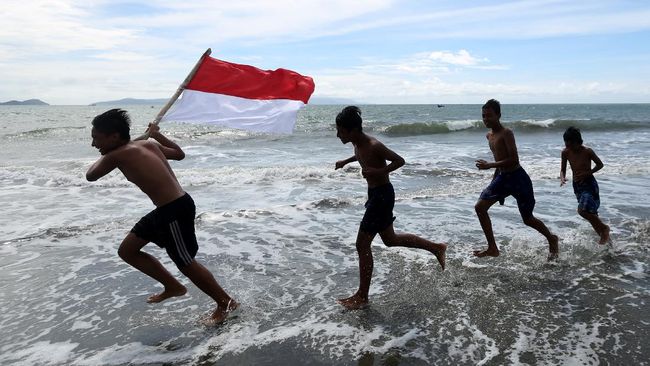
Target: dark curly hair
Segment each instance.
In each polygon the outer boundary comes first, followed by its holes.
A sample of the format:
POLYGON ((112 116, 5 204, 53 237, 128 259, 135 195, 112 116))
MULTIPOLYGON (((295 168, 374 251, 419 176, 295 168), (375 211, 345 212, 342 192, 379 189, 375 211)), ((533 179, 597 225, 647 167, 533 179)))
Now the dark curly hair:
POLYGON ((573 126, 571 126, 567 128, 568 129, 564 132, 563 137, 564 141, 567 142, 578 143, 576 144, 582 145, 583 141, 581 135, 581 133, 579 129, 573 126))
POLYGON ((501 114, 501 106, 499 101, 495 99, 489 99, 482 107, 482 109, 489 109, 493 110, 499 117, 501 114))
POLYGON ((359 129, 357 130, 362 131, 362 125, 361 110, 356 106, 347 106, 337 115, 336 120, 336 125, 344 128, 347 130, 359 129))
POLYGON ((124 110, 115 108, 107 111, 95 117, 92 121, 92 126, 99 132, 106 134, 118 133, 121 139, 130 140, 130 128, 131 120, 127 112, 124 110))

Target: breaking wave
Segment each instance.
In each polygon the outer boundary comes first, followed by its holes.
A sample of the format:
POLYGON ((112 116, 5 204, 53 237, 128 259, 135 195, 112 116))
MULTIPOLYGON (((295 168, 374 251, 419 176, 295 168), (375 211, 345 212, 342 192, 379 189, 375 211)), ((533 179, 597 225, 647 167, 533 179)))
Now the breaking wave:
MULTIPOLYGON (((525 119, 526 120, 508 121, 501 121, 505 126, 524 133, 531 133, 547 131, 563 131, 570 126, 576 127, 582 130, 599 130, 603 131, 645 129, 650 128, 650 121, 617 121, 598 119, 545 119, 541 120, 525 119)), ((461 120, 459 121, 427 122, 407 123, 390 126, 382 130, 383 134, 390 136, 406 136, 419 135, 442 134, 462 131, 479 132, 486 131, 482 121, 478 120, 461 120)))

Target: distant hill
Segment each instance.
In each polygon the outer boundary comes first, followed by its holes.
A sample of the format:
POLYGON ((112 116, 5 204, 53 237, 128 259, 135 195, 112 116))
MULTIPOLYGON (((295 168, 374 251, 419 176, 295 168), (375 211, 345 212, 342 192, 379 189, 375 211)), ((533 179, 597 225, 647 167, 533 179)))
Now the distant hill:
POLYGON ((90 104, 93 106, 103 106, 112 105, 116 106, 133 105, 161 105, 166 103, 169 99, 144 99, 128 98, 124 98, 119 100, 105 101, 98 102, 90 104))
POLYGON ((13 100, 6 102, 0 102, 0 105, 12 105, 10 106, 19 105, 50 105, 38 99, 30 99, 28 100, 21 101, 13 100))

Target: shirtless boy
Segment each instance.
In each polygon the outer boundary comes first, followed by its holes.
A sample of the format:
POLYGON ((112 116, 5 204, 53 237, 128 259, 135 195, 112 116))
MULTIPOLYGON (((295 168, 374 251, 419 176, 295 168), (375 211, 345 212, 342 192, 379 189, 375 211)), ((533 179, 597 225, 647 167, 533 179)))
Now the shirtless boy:
POLYGON ((154 141, 130 141, 130 118, 125 110, 113 109, 95 117, 92 122, 92 146, 98 149, 102 156, 87 170, 86 177, 88 181, 95 181, 117 168, 123 173, 126 178, 140 188, 152 201, 157 208, 145 216, 135 225, 123 240, 118 250, 118 255, 127 263, 161 283, 164 287, 163 291, 148 298, 148 303, 158 303, 171 297, 182 296, 187 292, 186 288, 167 271, 157 259, 141 250, 150 241, 166 249, 167 253, 182 273, 217 303, 217 308, 211 313, 211 323, 221 323, 230 312, 238 308, 238 303, 222 289, 208 270, 194 259, 198 249, 194 228, 195 206, 191 196, 183 191, 167 160, 182 160, 185 154, 179 146, 161 134, 157 125, 149 124, 149 135, 154 141))
POLYGON ((567 160, 570 164, 573 175, 573 184, 574 193, 578 201, 578 207, 577 212, 591 224, 593 228, 600 237, 599 244, 606 244, 610 238, 610 228, 600 220, 597 211, 600 205, 599 192, 598 184, 593 174, 603 168, 603 163, 592 149, 583 145, 583 141, 581 135, 580 130, 574 127, 569 127, 565 132, 563 136, 565 147, 561 154, 560 186, 564 186, 567 182, 566 175, 567 160), (591 165, 592 161, 596 164, 592 169, 591 165))
POLYGON ((498 200, 502 203, 506 197, 511 195, 516 199, 519 211, 524 223, 533 228, 545 236, 549 244, 549 260, 556 258, 558 254, 558 237, 552 234, 542 221, 534 217, 533 212, 535 201, 532 183, 526 171, 520 166, 517 149, 513 132, 501 124, 500 119, 501 115, 500 104, 497 100, 491 98, 482 108, 482 118, 486 127, 490 129, 486 136, 495 161, 491 162, 480 159, 476 161, 476 167, 481 170, 496 168, 491 184, 481 193, 479 200, 474 207, 488 243, 488 249, 481 251, 474 251, 474 255, 478 257, 490 256, 495 257, 499 256, 499 250, 496 244, 488 211, 498 200))
POLYGON ((341 305, 351 310, 363 308, 369 303, 368 297, 373 268, 373 258, 371 250, 371 244, 377 233, 387 247, 398 246, 423 249, 433 253, 444 271, 445 265, 445 252, 448 245, 435 243, 411 234, 395 234, 393 226, 394 189, 389 180, 389 173, 403 166, 405 162, 403 158, 388 148, 375 138, 365 134, 362 130, 361 110, 355 106, 347 106, 336 117, 337 136, 343 144, 351 142, 354 147, 354 156, 347 159, 336 162, 335 169, 342 168, 349 163, 358 161, 362 170, 362 175, 368 183, 368 199, 365 205, 366 211, 361 222, 356 241, 356 246, 359 257, 360 283, 358 291, 350 297, 337 300, 341 305))

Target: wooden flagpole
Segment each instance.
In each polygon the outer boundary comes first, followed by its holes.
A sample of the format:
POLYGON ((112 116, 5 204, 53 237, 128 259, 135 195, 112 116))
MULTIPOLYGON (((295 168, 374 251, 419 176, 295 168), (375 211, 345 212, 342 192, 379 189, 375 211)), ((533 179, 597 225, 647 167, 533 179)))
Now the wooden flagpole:
MULTIPOLYGON (((211 48, 208 48, 200 58, 193 68, 182 83, 180 85, 174 94, 160 111, 153 121, 152 123, 156 125, 158 124, 165 114, 173 104, 179 97, 196 73, 203 60, 211 54, 211 48)), ((147 129, 144 134, 134 139, 135 140, 145 140, 149 138, 149 133, 147 129)))

